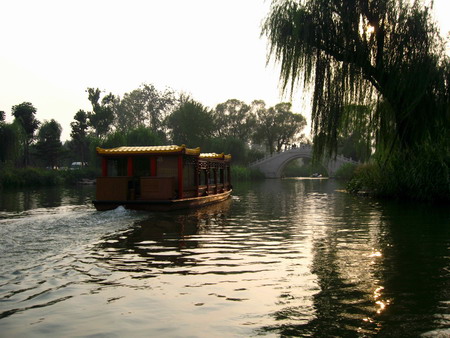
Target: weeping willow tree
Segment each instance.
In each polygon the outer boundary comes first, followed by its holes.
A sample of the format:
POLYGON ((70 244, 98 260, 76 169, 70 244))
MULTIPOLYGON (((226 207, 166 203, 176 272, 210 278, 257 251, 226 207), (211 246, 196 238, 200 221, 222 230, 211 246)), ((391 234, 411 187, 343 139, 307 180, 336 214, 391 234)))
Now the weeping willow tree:
POLYGON ((431 8, 420 1, 382 0, 321 0, 299 1, 273 1, 271 11, 263 26, 263 34, 268 37, 270 48, 269 56, 281 64, 281 76, 284 87, 294 89, 298 83, 313 88, 312 114, 313 132, 316 137, 315 150, 321 153, 326 149, 330 152, 335 151, 338 128, 342 123, 343 110, 346 105, 352 104, 367 105, 377 102, 371 116, 378 143, 386 145, 387 139, 398 148, 410 148, 427 141, 432 141, 448 132, 449 120, 449 73, 448 60, 445 56, 443 43, 439 31, 431 17, 431 8))
POLYGON ((433 195, 437 198, 450 199, 450 72, 449 59, 445 52, 445 44, 431 15, 433 2, 413 0, 273 0, 271 10, 263 25, 262 34, 268 37, 269 45, 269 60, 273 59, 281 65, 281 78, 284 90, 291 90, 291 94, 299 85, 312 90, 312 131, 314 138, 314 150, 316 156, 336 154, 338 135, 353 126, 364 126, 364 138, 376 151, 374 158, 377 164, 374 187, 384 186, 384 194, 414 196, 421 199, 433 195), (352 105, 370 107, 374 109, 345 109, 352 105))

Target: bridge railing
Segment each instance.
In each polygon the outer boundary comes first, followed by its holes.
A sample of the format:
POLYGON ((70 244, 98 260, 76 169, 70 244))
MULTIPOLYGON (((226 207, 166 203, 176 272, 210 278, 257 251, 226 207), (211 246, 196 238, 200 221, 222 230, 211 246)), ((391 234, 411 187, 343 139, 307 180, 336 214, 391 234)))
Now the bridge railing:
MULTIPOLYGON (((250 163, 249 162, 249 167, 256 165, 276 156, 280 155, 280 153, 290 152, 294 152, 306 150, 311 150, 312 152, 312 146, 308 144, 300 144, 300 146, 283 150, 283 151, 265 155, 264 157, 250 163)), ((337 155, 336 158, 344 162, 356 164, 358 164, 361 162, 353 160, 352 158, 348 158, 342 155, 337 155)))
POLYGON ((360 162, 358 161, 353 160, 352 158, 348 158, 342 155, 338 155, 337 154, 336 159, 339 159, 345 162, 356 164, 360 164, 360 162))
POLYGON ((295 152, 301 150, 312 150, 312 146, 308 144, 300 144, 298 147, 286 149, 281 151, 282 152, 277 152, 272 154, 268 154, 264 156, 264 157, 250 163, 249 164, 248 166, 252 166, 257 164, 263 162, 268 159, 279 155, 280 153, 291 152, 295 152))

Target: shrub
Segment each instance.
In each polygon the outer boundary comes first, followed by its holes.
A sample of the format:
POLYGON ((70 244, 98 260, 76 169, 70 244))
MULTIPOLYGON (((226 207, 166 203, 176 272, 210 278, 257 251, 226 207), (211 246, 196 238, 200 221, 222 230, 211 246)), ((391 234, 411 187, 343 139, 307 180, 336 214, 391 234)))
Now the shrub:
POLYGON ((81 180, 82 179, 94 179, 99 176, 99 169, 90 167, 87 167, 75 170, 71 170, 61 171, 60 174, 64 183, 67 184, 75 184, 81 180))
POLYGON ((335 173, 335 178, 342 180, 349 181, 354 177, 356 168, 357 168, 357 165, 352 163, 344 163, 335 173))
POLYGON ((375 162, 358 166, 355 170, 354 177, 347 185, 347 190, 353 192, 366 190, 378 196, 382 196, 427 201, 446 201, 450 200, 450 159, 438 149, 420 149, 423 151, 397 153, 393 154, 389 161, 385 164, 381 165, 375 162))
POLYGON ((30 186, 34 187, 41 186, 54 186, 60 184, 62 180, 58 172, 53 170, 49 170, 40 168, 35 168, 30 167, 26 168, 16 169, 11 170, 9 169, 3 170, 0 176, 0 182, 3 187, 21 187, 30 186))
POLYGON ((8 188, 29 187, 52 186, 63 184, 74 184, 84 178, 93 179, 98 176, 98 169, 92 168, 85 168, 77 170, 70 170, 62 171, 39 168, 27 167, 29 168, 21 168, 17 169, 13 168, 3 168, 0 173, 0 186, 8 188))
POLYGON ((262 179, 265 177, 264 176, 260 171, 255 169, 251 169, 247 167, 237 165, 233 165, 231 169, 231 176, 232 182, 235 181, 240 181, 257 180, 262 179))

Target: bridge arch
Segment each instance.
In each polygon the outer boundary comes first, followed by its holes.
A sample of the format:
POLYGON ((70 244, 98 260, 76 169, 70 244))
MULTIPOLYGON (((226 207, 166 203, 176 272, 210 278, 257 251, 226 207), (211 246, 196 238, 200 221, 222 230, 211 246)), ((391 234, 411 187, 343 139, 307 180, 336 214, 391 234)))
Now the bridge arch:
MULTIPOLYGON (((296 160, 297 159, 312 159, 312 154, 298 154, 296 155, 292 155, 292 157, 287 158, 282 162, 280 163, 278 168, 276 172, 276 178, 282 177, 282 174, 286 166, 291 162, 296 160)), ((322 163, 323 167, 327 170, 328 173, 327 163, 322 163)))
MULTIPOLYGON (((290 149, 283 152, 272 154, 250 164, 249 168, 259 169, 264 174, 266 178, 280 178, 283 170, 286 165, 293 160, 300 158, 312 158, 313 155, 312 146, 308 145, 300 145, 299 147, 290 149)), ((342 156, 338 156, 334 159, 331 159, 322 164, 327 170, 330 177, 334 176, 335 172, 345 163, 358 163, 342 156)))
MULTIPOLYGON (((312 155, 300 155, 296 156, 293 156, 287 159, 282 163, 280 163, 280 165, 276 173, 276 177, 283 177, 283 172, 287 165, 293 161, 304 158, 308 159, 312 159, 312 155)), ((320 163, 325 169, 328 174, 328 167, 327 162, 323 163, 320 163)))

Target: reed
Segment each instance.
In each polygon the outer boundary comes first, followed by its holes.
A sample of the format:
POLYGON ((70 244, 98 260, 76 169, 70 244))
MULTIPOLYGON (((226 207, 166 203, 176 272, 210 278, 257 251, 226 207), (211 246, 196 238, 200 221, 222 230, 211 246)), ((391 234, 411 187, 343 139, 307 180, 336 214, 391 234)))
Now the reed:
POLYGON ((29 167, 25 168, 3 168, 0 171, 0 186, 4 188, 40 187, 43 186, 54 186, 66 184, 75 184, 82 179, 94 179, 99 174, 97 169, 85 168, 77 170, 51 170, 42 168, 29 167))
POLYGON ((441 202, 450 201, 450 163, 449 158, 444 155, 441 150, 429 150, 428 152, 415 153, 407 152, 401 153, 399 152, 392 156, 391 160, 384 166, 374 161, 370 163, 361 165, 356 168, 354 176, 347 184, 347 188, 350 192, 367 191, 374 195, 382 197, 391 197, 399 199, 424 201, 431 202, 441 202))
POLYGON ((238 165, 235 165, 231 167, 231 173, 232 181, 243 181, 260 180, 264 179, 264 176, 259 170, 251 169, 247 167, 238 165))
POLYGON ((14 169, 4 168, 0 173, 0 185, 7 188, 12 187, 23 187, 54 186, 62 183, 62 179, 57 171, 52 170, 48 170, 40 168, 27 167, 27 168, 14 169))
POLYGON ((355 175, 355 171, 357 167, 357 165, 352 163, 345 163, 337 170, 334 176, 335 178, 340 180, 347 181, 347 182, 353 179, 355 175))

